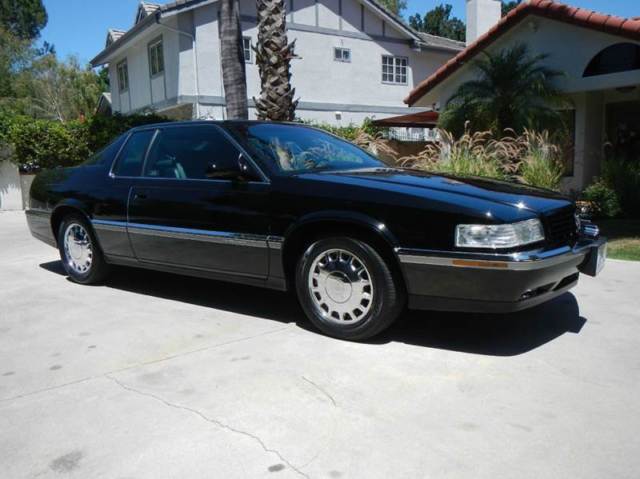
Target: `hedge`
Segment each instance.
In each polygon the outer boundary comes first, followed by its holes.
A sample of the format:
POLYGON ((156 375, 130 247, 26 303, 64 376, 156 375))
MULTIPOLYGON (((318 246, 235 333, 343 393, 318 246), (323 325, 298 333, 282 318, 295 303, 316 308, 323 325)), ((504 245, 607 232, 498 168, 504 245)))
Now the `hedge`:
POLYGON ((156 115, 133 115, 125 116, 117 114, 109 117, 96 116, 84 121, 71 121, 63 123, 58 121, 39 119, 23 116, 0 116, 0 142, 9 146, 11 161, 17 164, 22 173, 38 172, 40 169, 73 166, 82 163, 92 154, 106 145, 117 136, 133 127, 146 124, 171 121, 164 117, 156 115))

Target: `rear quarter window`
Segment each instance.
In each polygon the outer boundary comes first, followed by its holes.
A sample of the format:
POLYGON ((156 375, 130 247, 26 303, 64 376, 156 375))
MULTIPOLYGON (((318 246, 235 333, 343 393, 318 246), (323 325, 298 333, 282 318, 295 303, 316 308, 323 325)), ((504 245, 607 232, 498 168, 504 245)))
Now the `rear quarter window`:
POLYGON ((134 132, 129 138, 118 156, 113 172, 115 176, 119 176, 136 177, 141 175, 142 167, 149 144, 155 133, 155 130, 143 130, 145 131, 134 132))
POLYGON ((82 164, 90 166, 93 165, 99 166, 102 165, 110 165, 115 158, 118 152, 121 148, 126 138, 126 134, 125 134, 118 137, 104 148, 93 155, 87 160, 82 164))

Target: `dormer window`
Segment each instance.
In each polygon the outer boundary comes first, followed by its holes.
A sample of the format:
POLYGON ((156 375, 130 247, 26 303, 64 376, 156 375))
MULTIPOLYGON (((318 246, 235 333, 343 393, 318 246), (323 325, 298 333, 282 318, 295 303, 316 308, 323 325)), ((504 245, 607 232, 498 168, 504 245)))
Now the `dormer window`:
POLYGON ((150 73, 152 77, 162 74, 164 71, 164 64, 163 49, 162 38, 156 40, 149 44, 148 48, 148 52, 150 73))

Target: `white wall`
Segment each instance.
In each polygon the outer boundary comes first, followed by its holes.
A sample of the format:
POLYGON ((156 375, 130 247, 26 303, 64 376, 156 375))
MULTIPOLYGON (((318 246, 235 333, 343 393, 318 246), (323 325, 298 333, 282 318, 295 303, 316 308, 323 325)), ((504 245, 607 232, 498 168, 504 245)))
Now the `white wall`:
MULTIPOLYGON (((631 42, 629 40, 595 30, 571 25, 555 20, 545 19, 535 16, 530 16, 501 37, 488 47, 487 51, 498 51, 520 43, 526 43, 532 55, 543 54, 549 55, 545 62, 546 66, 563 72, 564 76, 557 80, 557 86, 568 93, 603 90, 638 84, 640 80, 638 72, 619 73, 587 78, 583 78, 584 70, 594 56, 607 47, 620 42, 631 42)), ((429 106, 435 102, 444 105, 459 85, 474 78, 477 73, 471 68, 463 67, 452 75, 417 102, 415 106, 429 106)))
POLYGON ((16 165, 6 160, 4 161, 0 161, 0 210, 23 210, 20 176, 16 165))
MULTIPOLYGON (((110 62, 109 69, 112 98, 112 109, 125 114, 160 105, 170 98, 177 96, 178 88, 178 61, 179 41, 178 34, 160 25, 154 25, 130 42, 125 49, 110 62), (148 47, 149 43, 162 37, 165 70, 163 74, 157 75, 151 78, 149 66, 148 47), (119 90, 117 71, 117 65, 126 58, 128 67, 129 88, 123 91, 119 90)), ((175 28, 177 25, 177 19, 173 17, 162 21, 175 28)))
MULTIPOLYGON (((414 51, 403 34, 388 23, 383 26, 383 19, 366 9, 364 18, 365 30, 361 29, 361 3, 357 0, 342 0, 342 19, 339 15, 340 0, 294 0, 294 11, 289 13, 290 21, 288 35, 290 41, 296 40, 296 53, 301 57, 292 61, 292 82, 302 103, 313 103, 313 108, 299 108, 298 113, 302 118, 337 123, 334 112, 343 111, 342 124, 347 117, 355 121, 374 116, 378 118, 406 112, 403 100, 417 82, 434 71, 453 55, 439 51, 414 51), (406 56, 409 60, 408 85, 390 85, 382 83, 381 63, 383 54, 406 56), (333 61, 333 47, 351 48, 351 64, 333 61), (384 110, 393 107, 394 111, 384 110)), ((113 105, 114 110, 126 113, 149 107, 170 108, 177 102, 194 101, 199 86, 200 117, 223 118, 223 96, 217 4, 209 4, 161 20, 180 31, 194 32, 197 40, 197 87, 194 63, 194 51, 189 37, 155 25, 134 39, 122 54, 113 59, 110 65, 113 105), (162 34, 165 59, 165 75, 151 80, 149 76, 147 44, 162 34), (117 83, 116 64, 126 56, 128 62, 130 89, 119 94, 117 83)), ((257 41, 257 33, 255 0, 241 0, 243 34, 252 38, 253 46, 257 41)), ((247 65, 247 85, 249 98, 258 97, 260 92, 260 80, 257 66, 254 58, 247 65)))

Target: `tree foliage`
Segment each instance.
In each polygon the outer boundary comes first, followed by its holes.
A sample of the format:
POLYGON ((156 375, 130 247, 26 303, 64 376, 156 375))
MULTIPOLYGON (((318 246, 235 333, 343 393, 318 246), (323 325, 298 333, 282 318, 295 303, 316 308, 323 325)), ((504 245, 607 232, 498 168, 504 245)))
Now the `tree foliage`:
POLYGON ((44 6, 41 0, 0 0, 0 30, 7 32, 21 40, 32 40, 38 37, 41 30, 47 23, 47 14, 44 6))
POLYGON ((94 113, 100 95, 105 89, 104 80, 88 67, 82 67, 76 58, 72 57, 65 61, 59 61, 54 54, 48 54, 34 60, 29 67, 25 69, 15 76, 14 83, 14 89, 17 97, 14 103, 15 108, 21 113, 38 118, 44 118, 64 121, 84 118, 94 113))
POLYGON ((153 114, 101 116, 94 116, 83 121, 73 120, 65 122, 43 119, 35 119, 29 116, 0 113, 0 143, 8 145, 11 153, 10 159, 24 172, 35 172, 41 169, 78 165, 88 159, 90 155, 100 150, 118 136, 131 128, 146 124, 171 121, 165 117, 153 114))
POLYGON ((416 14, 409 17, 409 23, 411 27, 419 31, 459 41, 464 41, 466 36, 466 27, 463 21, 455 17, 451 17, 452 9, 452 5, 448 4, 442 4, 429 11, 423 16, 416 14))
POLYGON ((507 15, 510 11, 517 7, 522 1, 523 0, 514 0, 506 1, 502 0, 502 16, 503 16, 507 15))
POLYGON ((562 127, 562 116, 557 109, 567 101, 553 83, 563 73, 545 67, 542 63, 547 55, 530 56, 526 45, 519 44, 511 48, 494 53, 483 52, 480 59, 473 63, 477 77, 461 85, 450 99, 440 117, 439 127, 458 135, 463 134, 467 124, 472 131, 482 131, 489 130, 498 135, 506 129, 511 129, 519 133, 527 129, 538 131, 562 127))
POLYGON ((397 15, 401 15, 403 11, 407 8, 407 0, 378 0, 378 2, 388 10, 397 15))

